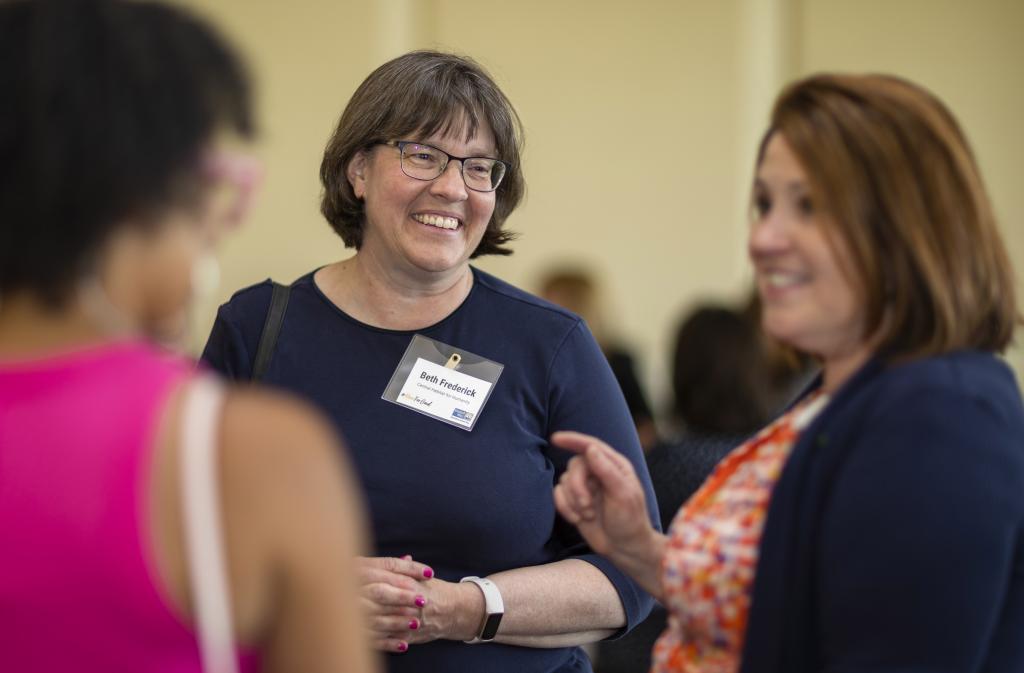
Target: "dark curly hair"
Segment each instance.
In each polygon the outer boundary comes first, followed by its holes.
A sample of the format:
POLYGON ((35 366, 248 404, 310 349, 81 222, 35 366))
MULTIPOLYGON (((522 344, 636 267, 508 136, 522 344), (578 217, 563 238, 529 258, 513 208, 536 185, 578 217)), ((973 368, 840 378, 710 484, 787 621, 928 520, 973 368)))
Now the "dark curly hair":
POLYGON ((24 0, 0 3, 0 185, 0 293, 28 291, 54 307, 62 304, 117 226, 127 222, 146 227, 160 210, 196 196, 200 153, 216 131, 229 127, 247 137, 253 130, 248 79, 236 55, 210 27, 182 11, 159 3, 110 0, 24 0))
POLYGON ((510 166, 496 192, 494 212, 483 238, 471 257, 490 254, 509 255, 513 251, 506 246, 516 235, 503 229, 504 222, 521 201, 525 188, 521 167, 522 127, 514 108, 485 70, 470 58, 434 51, 414 51, 392 60, 377 68, 358 88, 347 105, 325 150, 320 172, 323 189, 321 212, 346 245, 357 249, 361 246, 365 219, 364 204, 354 193, 346 174, 347 165, 357 153, 385 140, 402 139, 415 132, 427 137, 439 132, 465 133, 466 138, 473 138, 482 122, 490 127, 495 137, 498 157, 510 166))

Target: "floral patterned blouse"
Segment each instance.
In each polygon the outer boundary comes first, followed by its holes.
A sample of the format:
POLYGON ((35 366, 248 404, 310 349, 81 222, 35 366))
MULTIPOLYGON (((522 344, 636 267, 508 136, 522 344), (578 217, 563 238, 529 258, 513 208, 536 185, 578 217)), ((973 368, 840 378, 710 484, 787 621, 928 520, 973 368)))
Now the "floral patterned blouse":
POLYGON ((670 615, 668 627, 655 645, 651 673, 735 673, 739 668, 761 535, 772 490, 800 433, 827 403, 827 395, 815 393, 724 458, 701 487, 678 512, 669 531, 669 539, 662 567, 662 582, 665 605, 670 615))

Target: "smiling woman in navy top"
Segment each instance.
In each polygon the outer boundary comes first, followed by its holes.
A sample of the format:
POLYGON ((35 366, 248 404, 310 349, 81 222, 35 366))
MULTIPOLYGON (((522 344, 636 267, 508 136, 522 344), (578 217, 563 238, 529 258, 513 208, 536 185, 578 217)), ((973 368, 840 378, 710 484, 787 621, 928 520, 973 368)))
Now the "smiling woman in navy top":
MULTIPOLYGON (((590 549, 555 512, 551 492, 569 457, 549 444, 548 437, 559 429, 584 430, 619 448, 641 476, 652 524, 657 525, 657 512, 638 440, 623 397, 596 342, 581 319, 470 266, 469 259, 486 254, 509 254, 510 233, 502 227, 524 192, 519 156, 521 132, 514 109, 487 74, 469 59, 433 52, 413 52, 380 66, 356 91, 327 147, 320 174, 325 188, 321 211, 355 256, 317 269, 294 283, 274 354, 263 380, 307 396, 331 416, 348 441, 369 502, 379 556, 362 561, 363 594, 378 647, 392 653, 391 671, 590 671, 590 664, 579 645, 625 632, 645 617, 653 602, 636 583, 590 549), (409 377, 399 365, 415 334, 504 366, 483 407, 474 410, 475 424, 470 431, 382 398, 392 376, 409 377), (493 642, 470 645, 463 642, 493 636, 493 642), (459 580, 468 576, 488 578, 492 583, 459 580)), ((270 282, 243 289, 221 308, 203 357, 209 364, 233 378, 251 379, 255 354, 270 304, 270 282)))

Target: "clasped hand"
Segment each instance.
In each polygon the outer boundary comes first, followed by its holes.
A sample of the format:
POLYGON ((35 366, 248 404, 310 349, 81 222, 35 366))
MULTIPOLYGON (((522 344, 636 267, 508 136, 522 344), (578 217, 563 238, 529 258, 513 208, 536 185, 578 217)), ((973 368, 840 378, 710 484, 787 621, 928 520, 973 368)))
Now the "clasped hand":
MULTIPOLYGON (((460 634, 465 619, 460 619, 460 598, 467 590, 466 586, 434 578, 433 569, 406 556, 401 558, 387 557, 360 557, 356 560, 364 612, 369 620, 374 646, 379 650, 399 653, 407 651, 409 646, 442 638, 463 639, 471 638, 473 634, 460 634)), ((478 591, 474 586, 468 591, 478 591)))

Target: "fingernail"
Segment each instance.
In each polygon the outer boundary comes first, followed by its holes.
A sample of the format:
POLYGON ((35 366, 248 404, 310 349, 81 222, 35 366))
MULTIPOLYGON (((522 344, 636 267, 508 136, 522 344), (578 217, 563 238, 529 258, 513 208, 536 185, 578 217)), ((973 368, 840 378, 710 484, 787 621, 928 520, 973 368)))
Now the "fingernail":
POLYGON ((408 626, 410 630, 416 630, 418 629, 420 625, 418 620, 414 618, 410 620, 408 626))
POLYGON ((426 599, 422 596, 416 596, 415 601, 414 601, 416 606, 420 608, 423 608, 426 604, 426 599))
POLYGON ((407 554, 402 556, 402 560, 412 560, 412 556, 407 554))
POLYGON ((408 645, 404 642, 400 642, 397 647, 398 652, 406 652, 408 649, 408 645))
POLYGON ((433 577, 434 575, 434 571, 430 568, 428 567, 423 570, 423 576, 428 579, 433 577))

